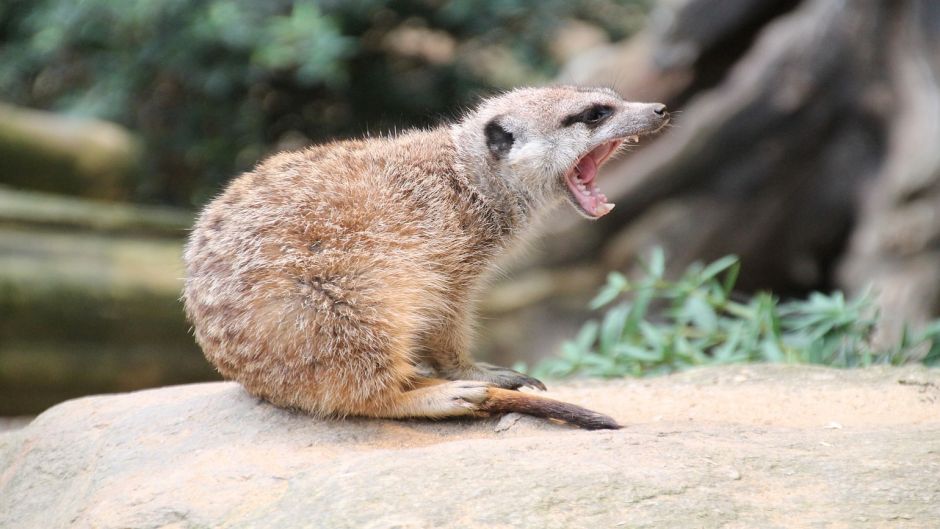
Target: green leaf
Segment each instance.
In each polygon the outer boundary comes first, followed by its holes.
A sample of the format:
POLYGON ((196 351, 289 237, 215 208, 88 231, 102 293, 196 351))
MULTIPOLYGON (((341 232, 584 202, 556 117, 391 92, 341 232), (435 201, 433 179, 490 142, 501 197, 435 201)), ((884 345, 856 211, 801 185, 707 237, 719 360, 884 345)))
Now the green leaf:
POLYGON ((640 323, 646 318, 646 314, 654 295, 654 290, 650 287, 642 287, 636 291, 634 303, 631 305, 625 326, 624 333, 628 335, 634 334, 637 330, 640 323))
POLYGON ((596 340, 597 339, 599 327, 597 321, 592 320, 585 323, 575 339, 575 344, 580 352, 585 353, 589 351, 596 340))
POLYGON ((647 322, 641 322, 638 327, 644 341, 651 346, 657 349, 664 349, 667 344, 667 340, 664 333, 658 327, 647 322))
POLYGON ((722 287, 725 297, 730 296, 731 293, 736 283, 740 270, 740 262, 736 261, 733 265, 729 267, 722 283, 722 287))
POLYGON ((561 346, 561 353, 562 359, 566 360, 574 364, 579 363, 581 358, 586 354, 586 350, 580 346, 576 341, 566 341, 561 346))
POLYGON ((705 300, 703 295, 699 294, 693 294, 688 297, 682 311, 683 315, 697 327, 709 334, 716 331, 718 324, 718 316, 710 304, 705 300))
POLYGON ((778 363, 784 361, 785 355, 776 340, 770 339, 766 339, 762 341, 760 346, 763 357, 766 361, 778 363))
POLYGON ((704 268, 700 274, 700 277, 703 282, 713 278, 722 272, 738 264, 739 260, 737 256, 732 255, 728 255, 713 262, 704 268))
POLYGON ((601 289, 597 295, 589 302, 589 309, 596 310, 608 304, 619 296, 622 290, 608 285, 601 289))
POLYGON ((922 341, 930 339, 935 339, 940 338, 940 320, 935 320, 931 322, 918 333, 918 341, 922 341))
POLYGON ((583 366, 588 374, 595 375, 610 376, 616 373, 616 364, 614 359, 610 357, 598 355, 588 355, 583 362, 583 366))
POLYGON ((940 341, 934 340, 931 345, 931 347, 926 355, 923 360, 923 363, 928 366, 935 367, 940 367, 940 341))
POLYGON ((900 340, 899 349, 903 350, 909 348, 912 344, 912 335, 909 324, 905 323, 902 327, 902 330, 900 340))
POLYGON ((726 363, 731 361, 738 349, 743 332, 743 326, 739 321, 730 326, 727 336, 724 342, 721 346, 714 349, 712 353, 715 360, 722 363, 726 363))
POLYGON ((659 278, 663 277, 665 270, 665 255, 664 250, 660 247, 655 247, 652 251, 650 255, 648 267, 650 275, 655 278, 659 278))
POLYGON ((678 334, 674 341, 674 351, 677 357, 690 366, 702 364, 708 362, 709 358, 698 348, 691 343, 684 337, 678 334))
POLYGON ((622 273, 615 271, 609 273, 607 277, 607 284, 621 290, 629 288, 629 281, 622 273))
POLYGON ((631 307, 625 303, 623 303, 609 310, 605 316, 601 325, 599 345, 600 355, 609 354, 613 346, 621 340, 628 315, 631 307))
POLYGON ((661 352, 651 351, 638 346, 627 344, 621 344, 616 347, 617 353, 638 361, 652 363, 659 362, 663 359, 661 352))
POLYGON ((621 273, 615 271, 608 274, 607 282, 597 295, 589 304, 589 308, 593 310, 597 310, 617 298, 622 293, 630 288, 629 280, 621 273))

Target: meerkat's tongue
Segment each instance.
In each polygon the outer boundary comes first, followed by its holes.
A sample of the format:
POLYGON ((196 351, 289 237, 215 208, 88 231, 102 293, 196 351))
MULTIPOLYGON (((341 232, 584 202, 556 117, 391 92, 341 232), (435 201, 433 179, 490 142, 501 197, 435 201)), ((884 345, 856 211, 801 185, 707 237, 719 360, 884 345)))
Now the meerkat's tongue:
POLYGON ((580 160, 577 166, 579 172, 578 179, 587 184, 593 182, 598 170, 597 164, 592 155, 593 152, 580 160))
POLYGON ((598 147, 580 159, 568 181, 568 185, 578 202, 587 213, 596 217, 601 217, 613 209, 614 205, 607 202, 607 197, 593 184, 598 171, 598 162, 606 158, 612 149, 610 145, 605 144, 598 147))

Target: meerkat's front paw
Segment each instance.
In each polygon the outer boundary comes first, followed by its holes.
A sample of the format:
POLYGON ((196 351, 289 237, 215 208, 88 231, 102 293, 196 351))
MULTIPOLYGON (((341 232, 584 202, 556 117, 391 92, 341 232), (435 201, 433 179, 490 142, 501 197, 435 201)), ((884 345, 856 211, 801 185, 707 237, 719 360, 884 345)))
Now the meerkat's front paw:
POLYGON ((501 388, 514 390, 524 386, 545 391, 547 387, 539 380, 511 369, 482 362, 478 362, 472 367, 459 373, 459 378, 464 379, 479 380, 488 382, 497 387, 501 388))

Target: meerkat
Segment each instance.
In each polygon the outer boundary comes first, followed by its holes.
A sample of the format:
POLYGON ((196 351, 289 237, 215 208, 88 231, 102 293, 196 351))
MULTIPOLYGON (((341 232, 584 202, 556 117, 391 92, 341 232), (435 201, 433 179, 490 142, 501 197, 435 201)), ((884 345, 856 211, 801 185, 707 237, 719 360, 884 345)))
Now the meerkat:
POLYGON ((484 100, 461 120, 429 130, 416 130, 395 136, 339 141, 272 156, 236 179, 200 213, 185 249, 186 277, 183 300, 197 340, 209 361, 227 378, 240 382, 250 393, 281 407, 296 408, 320 417, 439 418, 518 412, 567 422, 588 429, 620 428, 613 418, 574 405, 515 390, 525 386, 545 390, 541 381, 509 369, 472 361, 469 353, 475 301, 495 258, 554 206, 567 200, 582 216, 596 220, 614 207, 596 185, 597 171, 622 145, 663 128, 670 118, 663 104, 627 102, 609 88, 559 87, 518 89, 484 100))

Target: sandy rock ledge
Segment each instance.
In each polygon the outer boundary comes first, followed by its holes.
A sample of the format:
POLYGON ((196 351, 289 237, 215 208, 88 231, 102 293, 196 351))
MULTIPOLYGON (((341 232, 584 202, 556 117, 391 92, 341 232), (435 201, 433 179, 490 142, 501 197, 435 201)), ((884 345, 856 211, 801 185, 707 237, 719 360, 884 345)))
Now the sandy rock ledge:
POLYGON ((259 402, 233 383, 208 383, 72 400, 48 410, 23 429, 0 435, 0 528, 200 528, 205 527, 454 528, 640 528, 867 527, 926 528, 940 525, 940 371, 912 367, 841 371, 812 367, 748 366, 705 369, 659 379, 553 384, 550 394, 610 413, 629 426, 618 432, 587 432, 525 418, 496 427, 499 419, 448 422, 355 420, 320 421, 259 402))

